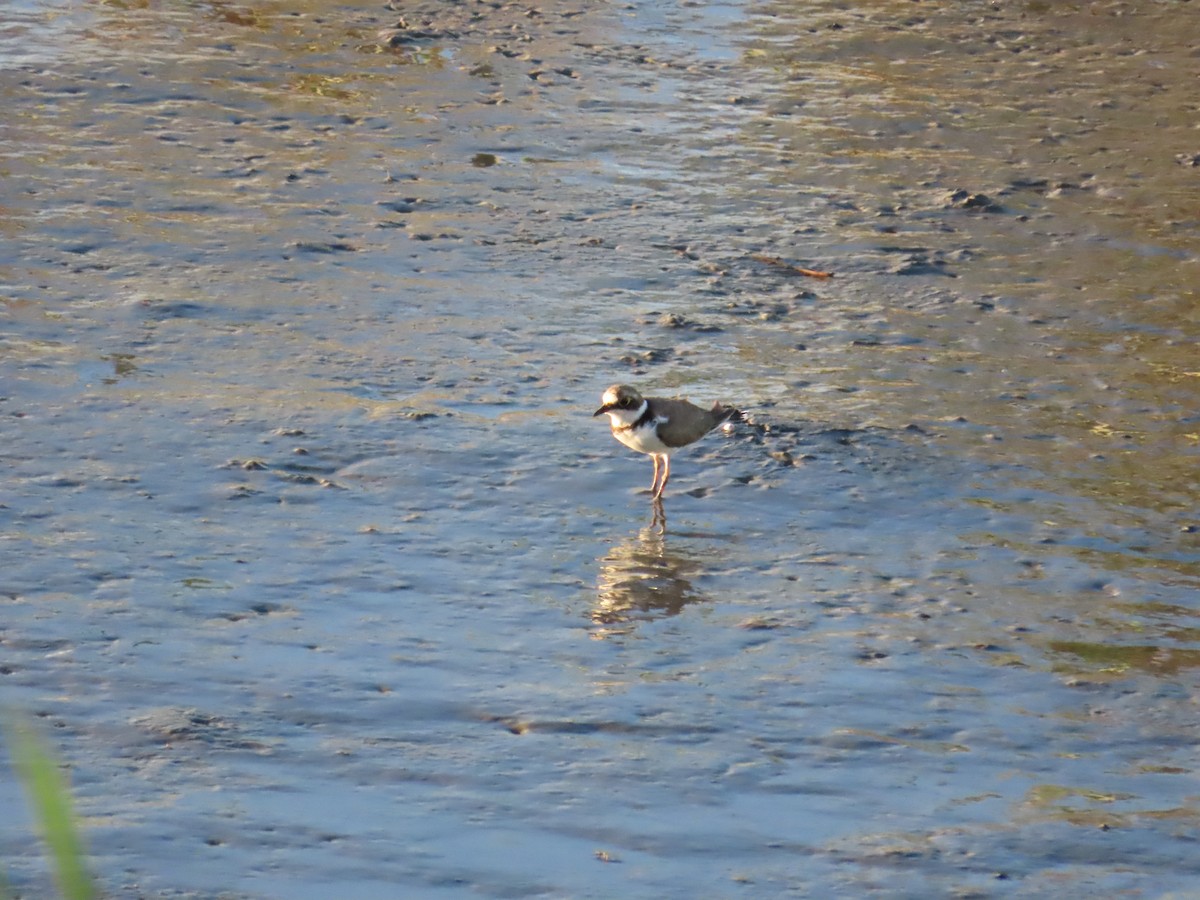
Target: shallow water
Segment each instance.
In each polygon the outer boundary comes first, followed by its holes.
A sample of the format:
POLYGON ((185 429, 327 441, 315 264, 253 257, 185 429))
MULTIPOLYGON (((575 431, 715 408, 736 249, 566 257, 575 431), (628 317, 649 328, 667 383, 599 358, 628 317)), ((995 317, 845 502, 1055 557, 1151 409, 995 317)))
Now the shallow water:
MULTIPOLYGON (((2 702, 38 717, 69 766, 97 875, 110 896, 285 897, 478 896, 627 897, 1163 895, 1195 884, 1197 615, 1197 144, 1194 72, 1200 13, 1180 4, 916 4, 878 1, 857 4, 406 6, 403 13, 326 3, 21 5, 0 39, 4 190, 0 412, 4 412, 2 702), (613 381, 744 406, 756 424, 708 439, 675 462, 661 535, 644 492, 651 466, 618 446, 589 414, 613 381), (806 279, 756 256, 837 272, 832 280, 806 279)), ((17 896, 43 896, 50 884, 28 822, 10 818, 0 833, 7 873, 17 896)), ((18 786, 3 782, 0 803, 19 806, 18 786)))

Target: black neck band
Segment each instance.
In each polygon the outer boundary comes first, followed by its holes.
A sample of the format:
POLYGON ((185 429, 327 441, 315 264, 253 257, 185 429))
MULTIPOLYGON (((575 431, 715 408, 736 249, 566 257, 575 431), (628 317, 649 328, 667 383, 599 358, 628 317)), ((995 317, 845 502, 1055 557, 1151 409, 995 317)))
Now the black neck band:
POLYGON ((629 425, 621 426, 619 430, 625 431, 636 430, 654 423, 655 417, 651 412, 649 404, 646 402, 645 409, 639 418, 629 425))

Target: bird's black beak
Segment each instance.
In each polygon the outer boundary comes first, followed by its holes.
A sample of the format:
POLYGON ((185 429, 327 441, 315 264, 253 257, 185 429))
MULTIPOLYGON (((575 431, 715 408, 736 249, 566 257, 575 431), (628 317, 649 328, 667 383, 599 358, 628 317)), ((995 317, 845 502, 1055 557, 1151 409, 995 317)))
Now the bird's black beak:
POLYGON ((608 412, 609 410, 613 408, 611 404, 606 404, 598 409, 593 413, 593 417, 597 417, 608 412))

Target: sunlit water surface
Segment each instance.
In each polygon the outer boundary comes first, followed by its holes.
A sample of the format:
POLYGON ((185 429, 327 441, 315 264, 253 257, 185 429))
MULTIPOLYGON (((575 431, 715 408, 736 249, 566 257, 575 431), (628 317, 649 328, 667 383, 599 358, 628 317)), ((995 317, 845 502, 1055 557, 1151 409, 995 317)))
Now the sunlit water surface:
MULTIPOLYGON (((1200 12, 1187 4, 764 3, 349 6, 308 3, 21 3, 1 31, 0 404, 6 477, 0 508, 0 700, 37 720, 68 766, 97 879, 111 897, 410 897, 1159 896, 1197 884, 1196 673, 1200 664, 1197 303, 1200 143, 1194 76, 1200 12), (651 465, 621 448, 589 414, 612 381, 741 405, 756 423, 677 458, 660 534, 645 493, 651 465), (809 279, 778 263, 836 272, 832 280, 809 279)), ((7 816, 0 843, 13 895, 44 896, 51 884, 29 819, 7 816)), ((23 802, 12 778, 0 780, 3 808, 23 802)))

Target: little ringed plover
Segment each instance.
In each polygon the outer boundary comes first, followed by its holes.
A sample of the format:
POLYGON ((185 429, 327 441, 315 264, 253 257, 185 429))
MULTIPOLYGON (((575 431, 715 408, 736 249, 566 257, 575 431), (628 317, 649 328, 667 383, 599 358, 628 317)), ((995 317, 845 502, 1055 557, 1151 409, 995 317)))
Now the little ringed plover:
POLYGON ((592 416, 609 415, 613 437, 633 450, 650 455, 654 464, 654 474, 651 489, 653 500, 660 500, 670 476, 670 454, 697 441, 712 430, 725 423, 743 421, 743 414, 735 408, 715 403, 711 409, 705 409, 682 399, 643 397, 637 389, 627 385, 613 385, 604 392, 601 406, 592 416))

